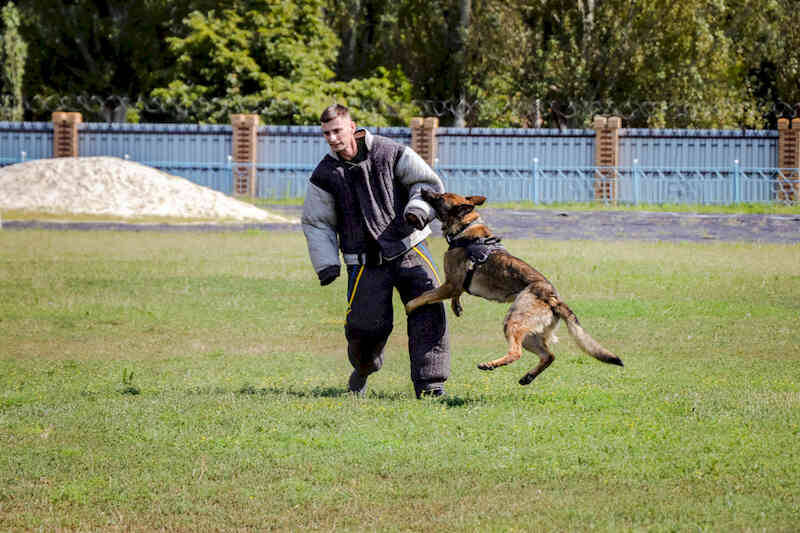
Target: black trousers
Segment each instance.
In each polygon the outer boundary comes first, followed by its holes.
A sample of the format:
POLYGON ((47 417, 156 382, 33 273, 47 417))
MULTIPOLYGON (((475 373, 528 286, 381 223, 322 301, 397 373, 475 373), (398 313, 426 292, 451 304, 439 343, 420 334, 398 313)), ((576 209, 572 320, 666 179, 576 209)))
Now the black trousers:
MULTIPOLYGON (((404 304, 424 292, 440 285, 434 262, 422 242, 397 259, 376 266, 348 265, 348 308, 345 329, 345 333, 348 343, 348 357, 356 372, 365 377, 379 370, 383 364, 384 348, 393 327, 392 292, 396 288, 404 304)), ((407 316, 408 348, 410 357, 411 379, 417 394, 427 390, 442 388, 450 373, 449 339, 444 304, 438 303, 421 307, 407 316)))

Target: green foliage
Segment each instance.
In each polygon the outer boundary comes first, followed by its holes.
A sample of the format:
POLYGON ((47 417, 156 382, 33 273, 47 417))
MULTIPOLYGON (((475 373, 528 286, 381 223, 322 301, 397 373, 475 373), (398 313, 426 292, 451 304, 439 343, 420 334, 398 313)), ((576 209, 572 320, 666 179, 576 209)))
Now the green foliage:
POLYGON ((522 73, 515 81, 518 94, 527 99, 538 99, 546 104, 550 120, 561 126, 587 127, 596 113, 618 113, 628 118, 625 125, 645 127, 721 128, 758 125, 762 112, 747 85, 736 45, 728 31, 729 11, 723 2, 690 1, 679 3, 666 3, 650 0, 565 3, 559 0, 553 0, 521 9, 527 28, 529 43, 526 56, 516 58, 522 73))
MULTIPOLYGON (((49 121, 51 111, 62 110, 78 111, 84 114, 84 121, 124 121, 128 110, 155 86, 171 79, 172 71, 165 38, 177 31, 180 21, 192 9, 199 9, 216 3, 205 0, 154 0, 127 2, 108 0, 75 0, 70 2, 46 0, 27 0, 21 7, 23 14, 22 33, 32 45, 28 72, 26 79, 30 118, 49 121)), ((158 110, 148 106, 141 106, 157 117, 158 110)))
POLYGON ((579 1, 547 0, 540 2, 485 0, 472 2, 468 31, 457 35, 455 16, 463 0, 382 2, 351 0, 346 9, 337 9, 338 2, 330 1, 329 17, 346 44, 339 55, 340 68, 356 75, 382 64, 399 64, 411 78, 416 99, 436 101, 427 111, 441 114, 446 125, 456 115, 460 103, 466 104, 468 124, 479 126, 587 127, 595 114, 621 114, 627 126, 711 128, 764 127, 775 101, 799 102, 796 86, 797 11, 789 0, 759 1, 743 0, 691 1, 679 3, 650 0, 579 1), (466 53, 462 71, 454 74, 455 57, 453 43, 463 36, 466 53))
POLYGON ((0 66, 2 70, 2 76, 0 80, 0 120, 19 121, 23 120, 23 79, 25 74, 28 46, 19 33, 20 21, 20 14, 13 2, 8 2, 0 12, 3 30, 0 36, 0 66))
POLYGON ((536 2, 521 0, 281 0, 150 0, 142 2, 28 0, 20 5, 20 34, 29 47, 22 94, 28 95, 26 118, 47 119, 56 108, 81 111, 86 121, 197 121, 227 123, 232 112, 255 112, 270 124, 315 124, 321 109, 336 100, 358 109, 357 120, 370 125, 404 125, 416 114, 440 116, 442 126, 464 122, 467 126, 585 127, 596 114, 624 116, 626 126, 714 128, 774 128, 778 116, 796 116, 800 97, 797 73, 800 68, 800 13, 794 0, 688 0, 680 3, 655 0, 543 0, 536 2))
POLYGON ((232 113, 258 113, 266 124, 317 124, 320 111, 335 101, 353 107, 357 120, 376 126, 407 123, 414 110, 408 103, 410 87, 401 72, 380 68, 372 77, 336 83, 332 69, 339 41, 321 17, 321 2, 290 3, 279 0, 258 0, 219 11, 193 12, 184 21, 188 29, 187 36, 169 38, 170 49, 177 59, 175 79, 166 86, 153 90, 153 96, 184 114, 186 120, 227 124, 232 113))

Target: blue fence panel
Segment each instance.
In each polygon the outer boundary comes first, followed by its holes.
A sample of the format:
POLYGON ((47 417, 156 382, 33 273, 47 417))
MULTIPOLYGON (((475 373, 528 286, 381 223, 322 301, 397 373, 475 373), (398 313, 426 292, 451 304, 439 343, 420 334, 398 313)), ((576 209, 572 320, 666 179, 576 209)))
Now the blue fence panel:
POLYGON ((170 175, 182 177, 198 185, 210 188, 229 195, 233 194, 232 166, 227 163, 187 163, 167 161, 136 161, 142 164, 155 168, 170 175))
POLYGON ((566 167, 558 169, 545 168, 540 170, 537 181, 540 192, 539 202, 544 203, 571 202, 586 202, 594 200, 594 185, 596 178, 596 171, 594 167, 576 167, 570 168, 566 167))
POLYGON ((800 190, 798 183, 798 169, 756 168, 743 168, 737 164, 732 166, 712 168, 695 168, 621 167, 617 169, 618 183, 618 202, 637 204, 643 203, 658 204, 670 203, 683 204, 710 204, 725 205, 737 203, 797 203, 800 190))
POLYGON ((551 165, 590 165, 594 163, 594 130, 505 129, 473 128, 439 128, 437 132, 438 154, 437 166, 451 167, 455 165, 481 165, 527 167, 537 158, 542 162, 546 161, 551 165))
POLYGON ((514 202, 527 201, 546 204, 555 203, 596 201, 596 186, 601 178, 612 183, 617 195, 600 201, 628 204, 711 204, 726 205, 736 203, 796 203, 800 194, 799 177, 800 169, 742 168, 738 165, 714 168, 644 167, 639 166, 623 167, 569 166, 562 167, 534 166, 527 168, 517 167, 463 166, 437 167, 449 191, 464 195, 480 194, 495 202, 514 202))
POLYGON ((703 167, 708 168, 732 166, 736 160, 742 167, 765 168, 777 166, 777 148, 778 136, 777 131, 742 130, 671 130, 621 129, 619 140, 619 166, 633 166, 637 160, 638 165, 663 168, 672 167, 682 168, 693 167, 703 167))
POLYGON ((128 159, 152 166, 168 173, 186 178, 195 183, 230 194, 232 189, 231 171, 227 165, 232 143, 232 127, 223 125, 88 123, 79 125, 79 153, 83 156, 114 156, 128 159))
POLYGON ((53 151, 53 124, 48 122, 0 122, 0 166, 19 162, 23 160, 39 159, 52 157, 53 151))
MULTIPOLYGON (((438 158, 434 168, 442 177, 448 190, 465 194, 481 194, 496 202, 527 201, 547 203, 593 201, 598 173, 615 176, 616 201, 624 203, 682 203, 797 202, 797 169, 777 169, 777 131, 655 130, 621 129, 619 168, 602 170, 594 166, 594 130, 490 129, 441 128, 437 130, 438 158)), ((234 171, 229 159, 232 149, 232 127, 227 125, 145 124, 87 124, 80 124, 80 154, 126 157, 231 195, 234 171)), ((329 150, 317 126, 266 126, 259 128, 256 195, 270 198, 303 197, 311 171, 329 150)), ((52 157, 53 133, 51 123, 0 123, 0 166, 21 161, 23 151, 26 159, 52 157)), ((409 145, 411 140, 410 128, 367 128, 371 131, 409 145)))
POLYGON ((258 165, 257 170, 256 196, 260 197, 274 199, 301 198, 305 196, 308 180, 315 166, 303 165, 258 165))
POLYGON ((531 181, 529 168, 501 166, 492 167, 486 166, 454 165, 439 166, 435 169, 445 184, 445 188, 450 192, 465 195, 482 195, 495 202, 513 201, 530 196, 531 181))
POLYGON ((410 128, 404 127, 378 127, 372 128, 366 127, 369 131, 375 134, 387 137, 407 146, 411 146, 411 132, 410 128))
POLYGON ((315 166, 328 151, 328 146, 318 126, 265 126, 258 129, 258 164, 302 165, 315 166))
POLYGON ((438 166, 436 170, 444 182, 448 191, 463 195, 483 195, 493 202, 511 202, 530 201, 536 203, 575 202, 586 202, 594 199, 594 184, 597 168, 592 166, 539 167, 536 163, 526 167, 498 166, 458 165, 438 166))
POLYGON ((79 153, 83 156, 112 156, 123 157, 127 154, 133 161, 159 161, 219 163, 224 164, 231 152, 232 130, 231 126, 211 125, 160 124, 105 124, 87 123, 80 126, 80 140, 79 153))

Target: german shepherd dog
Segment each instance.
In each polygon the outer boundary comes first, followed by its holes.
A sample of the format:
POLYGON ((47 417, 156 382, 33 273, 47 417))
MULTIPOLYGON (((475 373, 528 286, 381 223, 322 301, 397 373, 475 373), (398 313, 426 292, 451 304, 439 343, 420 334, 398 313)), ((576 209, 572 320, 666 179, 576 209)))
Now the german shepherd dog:
POLYGON ((538 355, 541 362, 518 381, 522 385, 529 384, 554 361, 554 357, 548 343, 558 341, 553 332, 561 319, 565 320, 569 332, 582 350, 602 362, 622 366, 622 361, 592 338, 581 326, 575 314, 560 298, 556 289, 543 275, 524 261, 508 253, 499 243, 500 239, 494 236, 475 209, 487 199, 481 195, 465 197, 450 193, 439 194, 423 189, 422 196, 435 210, 436 216, 442 223, 443 233, 450 247, 444 256, 445 281, 441 286, 426 292, 408 302, 405 307, 407 314, 424 305, 450 299, 453 312, 459 317, 462 312, 460 297, 464 291, 493 301, 513 302, 504 320, 504 334, 508 343, 508 352, 503 357, 479 364, 480 370, 490 370, 512 363, 521 357, 522 347, 538 355))

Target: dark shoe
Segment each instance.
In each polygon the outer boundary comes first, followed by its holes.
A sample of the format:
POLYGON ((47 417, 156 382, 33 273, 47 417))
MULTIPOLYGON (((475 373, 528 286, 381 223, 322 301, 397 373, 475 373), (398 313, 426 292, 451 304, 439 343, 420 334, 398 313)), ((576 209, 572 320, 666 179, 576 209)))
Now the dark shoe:
POLYGON ((421 390, 417 395, 417 399, 426 398, 441 398, 447 395, 446 394, 445 390, 441 388, 434 388, 436 389, 421 390))
POLYGON ((349 391, 359 396, 364 396, 366 389, 367 380, 367 376, 363 376, 359 374, 355 370, 351 373, 348 384, 349 391))

